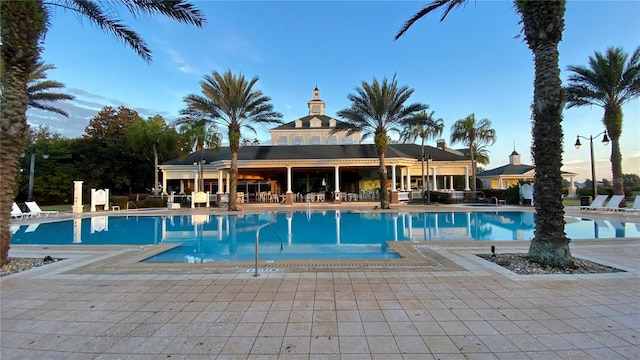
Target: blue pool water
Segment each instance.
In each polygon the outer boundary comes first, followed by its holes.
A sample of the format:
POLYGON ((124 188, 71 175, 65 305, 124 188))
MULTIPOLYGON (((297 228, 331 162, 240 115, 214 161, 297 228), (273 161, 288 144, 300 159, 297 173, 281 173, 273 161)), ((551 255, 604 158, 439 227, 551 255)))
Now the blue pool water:
MULTIPOLYGON (((260 231, 260 261, 298 259, 385 259, 398 258, 395 253, 387 249, 385 241, 428 241, 469 240, 486 241, 530 240, 534 234, 534 214, 530 212, 509 212, 365 213, 328 210, 307 212, 267 212, 259 214, 152 216, 103 216, 32 225, 12 226, 12 244, 63 245, 73 244, 96 245, 124 245, 181 244, 176 248, 145 261, 154 262, 195 262, 253 260, 257 229, 266 224, 260 231)), ((640 237, 640 224, 566 217, 565 231, 570 239, 640 237)))

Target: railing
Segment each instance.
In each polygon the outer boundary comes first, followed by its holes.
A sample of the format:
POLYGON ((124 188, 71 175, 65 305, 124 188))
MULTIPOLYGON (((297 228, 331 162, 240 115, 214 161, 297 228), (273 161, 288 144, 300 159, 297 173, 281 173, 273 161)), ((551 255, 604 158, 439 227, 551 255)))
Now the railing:
POLYGON ((129 204, 130 204, 134 205, 132 206, 135 207, 136 210, 139 210, 136 204, 134 204, 136 203, 132 201, 128 201, 126 205, 126 210, 129 210, 129 204))
POLYGON ((280 249, 282 252, 283 248, 283 240, 273 228, 270 223, 265 223, 258 228, 256 232, 255 249, 255 272, 254 277, 259 277, 259 270, 258 266, 259 258, 259 240, 260 230, 265 227, 268 226, 270 227, 276 236, 280 241, 281 249, 280 249))

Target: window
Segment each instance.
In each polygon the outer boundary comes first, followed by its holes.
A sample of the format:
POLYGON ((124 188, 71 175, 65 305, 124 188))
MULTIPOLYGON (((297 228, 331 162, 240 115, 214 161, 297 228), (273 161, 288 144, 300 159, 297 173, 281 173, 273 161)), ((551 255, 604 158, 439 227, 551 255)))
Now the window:
POLYGON ((278 138, 277 143, 279 145, 287 145, 288 143, 288 137, 284 135, 280 135, 278 138))
POLYGON ((295 136, 294 140, 294 144, 297 145, 303 145, 304 143, 304 137, 302 136, 295 136))
POLYGON ((337 137, 335 136, 329 136, 327 139, 327 144, 332 145, 338 144, 337 143, 337 137))
POLYGON ((320 136, 311 136, 310 139, 310 144, 315 145, 321 144, 320 143, 320 136))

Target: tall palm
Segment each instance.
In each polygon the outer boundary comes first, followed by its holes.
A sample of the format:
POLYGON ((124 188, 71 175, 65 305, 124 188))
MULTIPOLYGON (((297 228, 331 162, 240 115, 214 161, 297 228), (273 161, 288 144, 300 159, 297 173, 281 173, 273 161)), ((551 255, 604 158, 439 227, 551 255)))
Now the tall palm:
POLYGON ((176 146, 178 142, 177 134, 174 128, 167 125, 163 117, 159 115, 157 115, 146 120, 139 119, 127 129, 126 135, 129 142, 131 143, 133 150, 137 151, 149 148, 150 147, 152 151, 154 162, 154 183, 153 187, 155 195, 159 194, 158 168, 159 156, 158 152, 168 150, 176 146))
POLYGON ((198 189, 203 189, 204 185, 203 166, 205 149, 212 151, 217 151, 222 143, 221 135, 218 131, 216 124, 205 119, 196 120, 188 117, 179 119, 176 123, 180 125, 180 129, 179 133, 182 139, 182 143, 185 144, 184 150, 188 153, 195 149, 196 152, 200 151, 200 160, 198 164, 198 168, 199 180, 198 189))
MULTIPOLYGON (((489 152, 487 145, 488 144, 481 144, 475 143, 472 149, 473 153, 473 157, 476 164, 481 164, 485 165, 489 164, 490 161, 489 152)), ((465 155, 467 156, 471 156, 468 151, 468 148, 465 152, 464 150, 465 155)))
POLYGON ((608 47, 605 54, 596 51, 593 56, 589 56, 589 66, 568 66, 567 70, 573 73, 568 78, 569 83, 566 89, 567 103, 567 108, 589 105, 601 106, 604 110, 603 120, 612 143, 611 160, 613 189, 615 194, 624 194, 624 184, 622 170, 622 158, 619 141, 622 131, 623 116, 622 107, 627 102, 640 96, 640 46, 635 50, 631 57, 621 48, 608 47))
MULTIPOLYGON (((515 7, 520 16, 525 39, 534 56, 535 77, 534 82, 534 97, 532 105, 533 141, 532 153, 536 167, 536 179, 534 187, 536 215, 535 222, 535 234, 529 249, 529 255, 534 261, 560 267, 568 266, 572 259, 568 239, 564 232, 564 213, 562 201, 562 147, 563 135, 561 123, 563 102, 565 97, 560 76, 558 45, 562 38, 566 0, 537 1, 533 0, 514 0, 515 7)), ((466 0, 435 0, 422 9, 406 22, 395 36, 396 41, 419 19, 437 9, 445 10, 440 20, 444 20, 451 10, 466 4, 466 0)))
POLYGON ((200 83, 203 95, 190 94, 184 98, 187 108, 180 112, 184 115, 196 118, 207 118, 228 129, 228 136, 230 149, 232 156, 230 174, 230 189, 228 210, 237 212, 237 196, 238 154, 240 146, 241 131, 242 127, 257 134, 253 124, 262 123, 281 123, 282 114, 275 112, 269 98, 260 91, 255 89, 258 77, 248 80, 241 74, 235 75, 228 69, 223 75, 215 71, 210 75, 206 75, 200 83))
POLYGON ((435 110, 427 114, 426 110, 416 114, 405 123, 405 129, 401 136, 401 140, 412 142, 419 138, 421 139, 421 148, 422 160, 421 165, 422 181, 423 195, 428 187, 428 182, 425 176, 424 167, 424 161, 427 154, 425 154, 425 140, 432 138, 436 138, 442 135, 444 127, 444 120, 441 118, 434 119, 435 110))
POLYGON ((11 236, 9 225, 11 204, 14 200, 20 153, 25 140, 27 127, 26 114, 28 101, 27 90, 28 76, 36 65, 39 53, 39 40, 49 24, 47 15, 56 7, 72 11, 123 41, 146 61, 151 61, 151 52, 140 36, 122 23, 116 8, 119 4, 135 17, 142 15, 163 15, 179 21, 202 27, 205 22, 204 16, 191 4, 182 0, 124 0, 105 2, 90 0, 22 0, 20 1, 0 1, 0 16, 2 45, 0 53, 4 70, 2 77, 2 92, 0 102, 0 111, 2 118, 0 129, 0 198, 0 267, 7 262, 11 236))
POLYGON ((427 109, 426 105, 418 103, 405 105, 414 90, 406 86, 398 86, 395 74, 390 82, 384 77, 381 83, 374 77, 371 85, 363 80, 360 87, 355 87, 356 93, 349 94, 347 98, 352 103, 349 108, 341 110, 336 114, 346 120, 344 125, 337 127, 335 131, 347 130, 346 137, 358 131, 362 133, 361 140, 366 140, 369 136, 374 135, 374 147, 379 159, 380 191, 381 209, 389 209, 389 201, 386 190, 387 182, 387 170, 385 164, 385 154, 389 141, 389 132, 401 133, 400 127, 418 112, 427 109))
POLYGON ((476 174, 475 153, 472 149, 477 149, 479 145, 487 144, 490 145, 494 144, 497 138, 495 130, 491 127, 492 125, 490 120, 485 118, 478 121, 475 118, 475 114, 472 113, 468 116, 455 122, 451 129, 451 142, 454 143, 458 142, 464 144, 470 150, 469 153, 472 171, 472 190, 476 192, 476 174))
POLYGON ((54 102, 64 100, 72 100, 76 97, 56 91, 66 86, 62 83, 57 81, 47 79, 46 71, 55 69, 54 65, 39 61, 29 75, 27 87, 28 107, 34 108, 46 111, 54 112, 66 117, 70 116, 67 112, 51 104, 54 102))

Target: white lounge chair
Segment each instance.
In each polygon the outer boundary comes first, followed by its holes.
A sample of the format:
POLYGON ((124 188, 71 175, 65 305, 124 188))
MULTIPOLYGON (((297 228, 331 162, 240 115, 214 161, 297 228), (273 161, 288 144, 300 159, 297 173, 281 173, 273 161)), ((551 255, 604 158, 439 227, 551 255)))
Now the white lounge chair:
POLYGON ((16 204, 18 203, 13 202, 12 207, 11 214, 11 218, 14 219, 22 219, 27 218, 33 216, 31 213, 27 212, 22 212, 21 208, 16 204))
POLYGON ((33 214, 30 216, 39 216, 43 215, 47 218, 50 214, 54 214, 57 216, 59 212, 57 211, 45 211, 41 210, 37 203, 32 201, 33 202, 25 202, 25 203, 29 210, 29 214, 33 214))
POLYGON ((596 210, 607 211, 619 211, 620 207, 619 206, 623 199, 624 199, 624 195, 613 195, 606 205, 596 210))
POLYGON ((636 195, 633 205, 629 208, 624 208, 621 210, 628 212, 640 212, 640 195, 636 195))
POLYGON ((581 206, 580 209, 583 210, 598 210, 602 208, 605 201, 608 197, 608 195, 597 195, 590 205, 586 206, 581 206))

